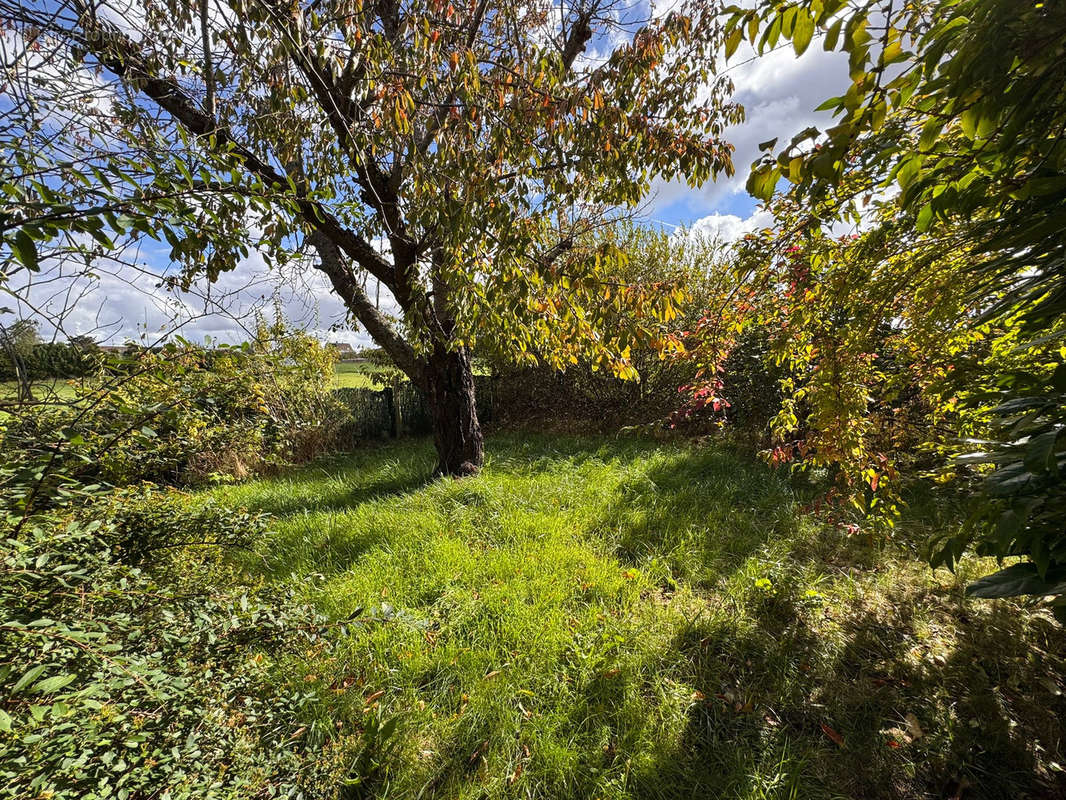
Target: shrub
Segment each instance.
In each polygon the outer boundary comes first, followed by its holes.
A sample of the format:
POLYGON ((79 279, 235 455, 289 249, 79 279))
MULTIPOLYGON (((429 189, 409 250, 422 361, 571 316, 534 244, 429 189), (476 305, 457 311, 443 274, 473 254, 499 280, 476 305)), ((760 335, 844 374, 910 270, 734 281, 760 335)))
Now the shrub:
POLYGON ((286 595, 270 596, 244 588, 222 588, 212 565, 218 542, 246 542, 261 532, 261 520, 239 515, 232 519, 209 507, 190 507, 184 496, 138 490, 93 502, 72 515, 55 513, 0 523, 0 604, 6 611, 0 627, 0 794, 10 797, 92 798, 167 797, 171 798, 332 796, 340 782, 348 743, 332 726, 314 722, 318 696, 304 685, 282 677, 300 673, 294 662, 330 647, 325 623, 316 613, 286 595), (212 544, 191 550, 192 540, 212 544))
POLYGON ((722 395, 729 405, 725 408, 725 417, 736 429, 762 437, 768 436, 770 422, 780 410, 781 402, 780 382, 783 376, 782 370, 775 365, 770 354, 770 339, 765 330, 753 328, 740 334, 735 345, 724 360, 722 370, 722 395))
POLYGON ((18 328, 23 333, 12 336, 12 346, 0 349, 0 381, 17 380, 16 359, 19 359, 28 379, 33 380, 45 380, 55 378, 77 378, 95 374, 101 365, 102 351, 90 337, 77 337, 67 342, 36 342, 36 329, 31 325, 23 325, 18 328))
POLYGON ((736 280, 720 260, 721 249, 715 239, 696 232, 680 231, 671 235, 649 228, 622 225, 602 233, 603 240, 621 249, 627 257, 603 277, 603 297, 595 312, 605 323, 604 327, 629 345, 624 349, 630 370, 624 380, 585 354, 575 354, 564 369, 531 353, 519 361, 505 357, 484 345, 479 353, 498 375, 501 406, 512 421, 573 419, 602 430, 660 421, 679 406, 679 388, 694 381, 703 365, 682 351, 681 338, 696 322, 696 318, 725 297, 736 280), (674 298, 677 304, 659 319, 616 298, 643 291, 674 298))
MULTIPOLYGON (((208 351, 179 340, 155 351, 143 351, 126 358, 109 361, 98 377, 75 388, 75 397, 66 403, 34 408, 34 413, 16 413, 1 433, 8 454, 7 479, 0 470, 0 488, 15 481, 33 487, 21 465, 48 462, 47 479, 54 485, 104 481, 117 486, 146 481, 177 484, 237 478, 284 463, 307 460, 327 448, 338 423, 330 388, 334 354, 309 336, 263 325, 250 343, 208 351)), ((33 490, 34 496, 48 492, 48 485, 33 490)))

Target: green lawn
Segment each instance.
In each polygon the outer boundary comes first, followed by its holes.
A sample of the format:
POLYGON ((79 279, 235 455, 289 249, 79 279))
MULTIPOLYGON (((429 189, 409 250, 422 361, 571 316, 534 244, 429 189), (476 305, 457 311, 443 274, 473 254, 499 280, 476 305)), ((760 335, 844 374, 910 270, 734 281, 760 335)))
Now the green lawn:
MULTIPOLYGON (((65 379, 49 379, 33 381, 34 400, 39 403, 61 403, 74 398, 76 394, 76 386, 78 379, 69 380, 65 379)), ((0 381, 0 422, 8 419, 11 413, 5 406, 16 403, 17 397, 17 383, 13 381, 0 381)))
MULTIPOLYGON (((381 388, 372 382, 371 377, 376 368, 372 365, 364 363, 338 362, 335 367, 333 383, 333 388, 381 388)), ((57 395, 62 399, 68 399, 74 396, 75 390, 73 382, 62 379, 51 379, 34 382, 35 392, 44 398, 57 395)), ((0 400, 15 395, 17 388, 14 381, 0 381, 0 400)))
MULTIPOLYGON (((34 381, 32 385, 34 393, 38 400, 63 399, 72 399, 76 393, 76 385, 80 379, 47 379, 34 381)), ((14 399, 17 395, 17 383, 13 381, 0 381, 0 401, 10 398, 14 399)))
POLYGON ((489 439, 486 470, 474 479, 426 483, 434 457, 428 442, 409 439, 310 466, 281 477, 214 489, 214 497, 276 514, 276 532, 247 563, 250 570, 301 593, 333 618, 356 617, 339 651, 307 654, 297 676, 329 702, 308 733, 367 731, 372 720, 399 716, 394 751, 370 754, 383 768, 350 796, 382 798, 790 798, 1065 797, 1060 717, 1066 714, 1061 678, 1066 645, 1061 628, 1043 613, 1020 612, 1018 604, 964 601, 960 586, 988 564, 966 563, 964 576, 928 570, 912 544, 950 517, 921 502, 892 545, 877 547, 828 527, 805 514, 786 483, 761 465, 723 450, 632 440, 500 435, 489 439))
POLYGON ((373 383, 372 378, 373 373, 380 370, 373 365, 362 362, 337 362, 334 373, 333 388, 366 388, 381 389, 380 385, 373 383))

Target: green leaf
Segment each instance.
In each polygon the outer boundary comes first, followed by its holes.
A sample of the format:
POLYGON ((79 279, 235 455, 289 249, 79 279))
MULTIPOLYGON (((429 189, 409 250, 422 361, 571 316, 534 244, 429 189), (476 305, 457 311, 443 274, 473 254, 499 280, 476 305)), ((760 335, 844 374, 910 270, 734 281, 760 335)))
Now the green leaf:
POLYGON ((843 24, 843 19, 839 19, 829 28, 823 41, 823 49, 826 51, 831 51, 835 49, 837 45, 843 24))
POLYGON ((1033 437, 1027 447, 1024 460, 1026 468, 1035 473, 1046 472, 1049 468, 1053 468, 1056 462, 1055 457, 1055 447, 1059 432, 1055 430, 1050 430, 1033 437))
POLYGON ((770 164, 765 164, 752 172, 748 179, 746 188, 754 197, 766 201, 772 197, 778 180, 781 175, 780 169, 770 164))
POLYGON ((815 175, 824 180, 830 181, 835 179, 837 173, 836 171, 835 160, 831 154, 827 152, 823 152, 814 157, 811 161, 811 168, 815 175))
POLYGON ((1052 385, 1058 392, 1066 392, 1066 363, 1062 363, 1057 366, 1052 376, 1052 385))
POLYGON ((1058 567, 1048 570, 1046 577, 1042 580, 1034 563, 1021 563, 1006 568, 977 580, 966 587, 967 596, 989 599, 1027 595, 1035 595, 1042 596, 1059 595, 1066 593, 1066 567, 1058 567))
POLYGON ((68 685, 74 680, 76 676, 72 674, 65 674, 53 676, 41 681, 34 686, 31 691, 42 694, 47 694, 58 690, 68 685))
POLYGON ((26 269, 34 272, 39 271, 39 258, 36 245, 32 238, 23 230, 19 230, 11 244, 13 253, 26 269))
POLYGON ((919 140, 919 150, 926 151, 930 150, 937 141, 944 126, 943 120, 939 118, 933 118, 926 122, 922 129, 919 140))
POLYGON ((397 715, 389 718, 381 727, 379 733, 379 737, 382 742, 387 741, 395 732, 401 717, 397 715))
POLYGON ((920 155, 915 155, 905 160, 900 164, 895 177, 902 188, 907 188, 914 180, 920 172, 923 160, 920 155))
POLYGON ((796 55, 801 56, 807 49, 811 41, 815 27, 814 18, 804 9, 800 9, 795 21, 793 33, 793 44, 796 55))
POLYGON ((725 43, 725 57, 728 59, 735 53, 743 36, 743 28, 738 25, 727 37, 725 43))
POLYGON ((931 224, 933 219, 933 209, 931 204, 925 203, 919 212, 916 219, 916 226, 919 231, 927 231, 931 224))
POLYGON ((37 665, 26 671, 14 685, 11 690, 12 693, 17 693, 34 681, 45 671, 45 665, 37 665))

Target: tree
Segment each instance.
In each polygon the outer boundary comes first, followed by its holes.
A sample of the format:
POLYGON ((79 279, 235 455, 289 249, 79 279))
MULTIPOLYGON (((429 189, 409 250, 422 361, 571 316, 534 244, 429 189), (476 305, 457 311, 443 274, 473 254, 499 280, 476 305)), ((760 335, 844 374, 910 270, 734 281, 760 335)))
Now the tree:
MULTIPOLYGON (((792 183, 791 196, 807 205, 807 227, 845 217, 859 220, 859 199, 898 188, 896 226, 907 226, 934 239, 948 229, 950 245, 968 256, 953 267, 960 281, 968 283, 974 321, 1021 331, 1012 343, 1014 363, 984 377, 983 391, 968 391, 970 407, 991 417, 980 452, 968 453, 969 462, 988 464, 985 501, 966 532, 943 543, 932 561, 952 566, 967 547, 995 557, 1022 556, 1028 559, 970 587, 982 597, 1029 593, 1058 596, 1056 612, 1066 618, 1066 480, 1066 325, 1066 236, 1066 7, 1059 3, 1000 0, 947 0, 902 4, 880 0, 845 5, 841 0, 764 0, 751 9, 733 7, 726 11, 727 51, 734 51, 745 36, 761 51, 790 39, 798 55, 807 49, 816 33, 824 34, 823 47, 847 52, 852 83, 846 93, 823 104, 839 118, 824 134, 813 128, 801 133, 775 156, 776 140, 763 144, 769 154, 754 165, 748 189, 767 200, 783 177, 792 183)), ((896 285, 888 292, 905 293, 913 286, 913 272, 930 262, 913 259, 898 263, 896 285)))
MULTIPOLYGON (((719 138, 724 126, 739 119, 740 110, 728 102, 729 81, 713 74, 722 29, 713 7, 691 0, 670 13, 638 20, 621 0, 574 0, 570 2, 479 0, 458 6, 444 0, 335 0, 297 4, 262 0, 224 0, 206 10, 188 2, 134 3, 121 26, 87 0, 56 3, 0 3, 5 19, 32 45, 105 74, 114 85, 113 122, 94 132, 92 199, 72 209, 69 197, 7 223, 13 251, 49 237, 48 225, 101 208, 107 230, 165 237, 190 276, 231 269, 247 247, 249 225, 262 232, 255 245, 276 260, 313 254, 350 313, 424 393, 433 416, 439 474, 468 475, 482 464, 482 436, 475 409, 469 349, 485 337, 526 357, 558 365, 573 361, 582 349, 600 366, 630 377, 626 335, 611 331, 589 301, 605 292, 604 267, 625 257, 614 247, 589 245, 590 233, 647 194, 652 179, 682 177, 694 184, 731 169, 730 148, 719 138), (363 289, 370 275, 391 292, 401 312, 396 322, 381 314, 363 289), (117 191, 110 174, 138 176, 117 191)), ((652 316, 672 313, 672 297, 632 285, 623 296, 652 316)))
POLYGON ((9 324, 0 323, 0 353, 6 363, 0 364, 0 377, 13 379, 16 383, 16 397, 18 403, 32 402, 34 398, 27 361, 32 355, 33 351, 39 340, 37 327, 31 320, 19 319, 9 324))

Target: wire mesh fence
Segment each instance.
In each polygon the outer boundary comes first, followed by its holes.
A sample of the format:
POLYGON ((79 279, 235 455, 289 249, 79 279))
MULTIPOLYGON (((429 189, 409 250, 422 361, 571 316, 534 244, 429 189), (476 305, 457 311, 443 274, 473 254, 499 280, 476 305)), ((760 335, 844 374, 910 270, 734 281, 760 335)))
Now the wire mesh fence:
MULTIPOLYGON (((334 397, 342 404, 347 417, 343 426, 353 439, 377 438, 427 434, 432 432, 432 419, 423 394, 409 382, 379 390, 363 388, 340 388, 333 391, 334 397)), ((496 389, 494 376, 475 376, 475 397, 479 421, 483 424, 493 421, 496 402, 496 389)))

